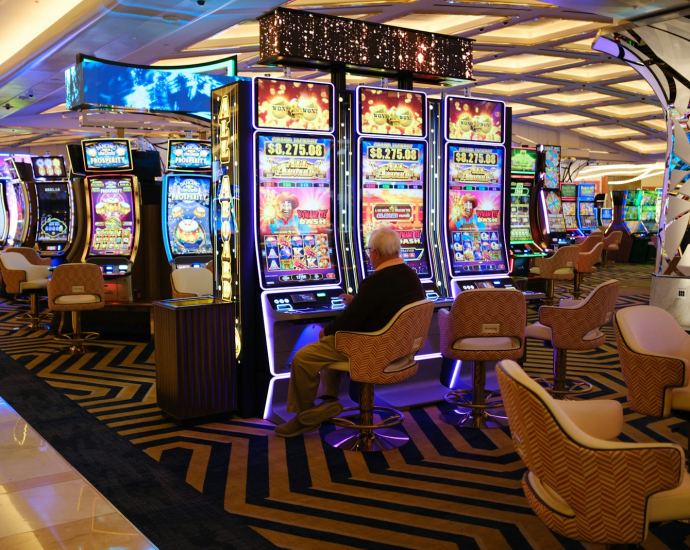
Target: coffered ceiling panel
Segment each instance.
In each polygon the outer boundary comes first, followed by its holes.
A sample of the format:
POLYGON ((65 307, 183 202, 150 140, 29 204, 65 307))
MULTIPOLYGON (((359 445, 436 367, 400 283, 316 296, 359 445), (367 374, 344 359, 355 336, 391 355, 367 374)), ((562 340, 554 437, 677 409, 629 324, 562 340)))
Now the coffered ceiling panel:
POLYGON ((580 133, 589 137, 611 139, 617 139, 636 136, 644 135, 643 133, 637 130, 623 126, 612 124, 610 125, 598 125, 586 126, 578 128, 573 128, 573 131, 580 133))
POLYGON ((536 45, 598 29, 602 26, 597 22, 543 17, 520 23, 504 28, 484 33, 474 38, 481 43, 489 43, 528 46, 536 45))
POLYGON ((534 54, 520 54, 487 61, 483 61, 474 65, 475 72, 488 72, 505 73, 522 74, 569 64, 576 63, 583 60, 575 58, 551 56, 534 54))
POLYGON ((561 126, 572 126, 576 124, 582 124, 592 122, 598 122, 597 119, 567 112, 552 112, 554 113, 525 116, 519 120, 556 127, 561 126))

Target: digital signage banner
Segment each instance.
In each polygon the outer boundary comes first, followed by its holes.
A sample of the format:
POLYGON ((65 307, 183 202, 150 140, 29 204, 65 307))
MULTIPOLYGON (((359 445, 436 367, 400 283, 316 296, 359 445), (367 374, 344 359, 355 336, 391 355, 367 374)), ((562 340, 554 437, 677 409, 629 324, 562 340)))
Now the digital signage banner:
POLYGON ((282 135, 268 135, 258 134, 257 138, 258 174, 258 194, 256 219, 258 227, 258 238, 261 255, 261 269, 264 285, 268 287, 279 284, 283 286, 295 286, 337 282, 338 267, 334 248, 332 203, 333 199, 332 158, 333 140, 329 138, 312 138, 282 135))
POLYGON ((314 82, 306 82, 264 78, 255 78, 255 127, 261 129, 281 129, 329 132, 333 130, 333 87, 329 84, 314 82))

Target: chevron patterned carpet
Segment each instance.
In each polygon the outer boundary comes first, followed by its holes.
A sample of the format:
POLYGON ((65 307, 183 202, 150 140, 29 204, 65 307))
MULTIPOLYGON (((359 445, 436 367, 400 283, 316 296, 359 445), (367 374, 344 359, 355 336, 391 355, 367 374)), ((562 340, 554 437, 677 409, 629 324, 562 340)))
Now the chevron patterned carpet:
MULTIPOLYGON (((446 404, 410 410, 403 427, 412 441, 398 450, 367 456, 335 450, 324 443, 323 438, 333 427, 329 425, 315 433, 285 441, 273 435, 272 425, 260 420, 233 420, 180 429, 164 418, 156 406, 154 345, 101 339, 92 354, 78 358, 53 354, 59 346, 44 331, 14 333, 16 308, 4 302, 0 306, 0 349, 109 428, 108 433, 141 451, 141 460, 164 468, 180 486, 192 486, 229 519, 247 525, 267 547, 340 550, 347 548, 393 549, 510 548, 582 548, 581 544, 553 535, 531 511, 522 492, 520 481, 524 468, 512 446, 508 430, 476 431, 456 428, 438 421, 439 410, 446 410, 446 404)), ((569 372, 589 380, 596 388, 587 398, 607 397, 624 402, 626 391, 619 368, 613 328, 606 326, 607 343, 596 351, 569 353, 569 372)), ((622 281, 618 308, 648 303, 651 266, 619 264, 589 277, 582 286, 587 290, 612 277, 622 281)), ((676 418, 646 418, 626 410, 623 439, 633 441, 671 441, 686 446, 685 436, 672 431, 682 423, 676 418)), ((670 523, 654 527, 644 548, 656 549, 690 546, 690 524, 670 523)), ((552 351, 530 340, 526 368, 531 375, 547 375, 551 372, 552 351)), ((20 402, 11 403, 31 422, 31 415, 20 402)), ((537 321, 537 308, 530 305, 529 322, 537 321)), ((244 546, 228 543, 228 548, 257 547, 248 543, 244 546)), ((144 531, 155 544, 156 532, 144 531)), ((98 476, 89 478, 98 488, 98 476)), ((571 290, 564 284, 557 292, 571 290)))

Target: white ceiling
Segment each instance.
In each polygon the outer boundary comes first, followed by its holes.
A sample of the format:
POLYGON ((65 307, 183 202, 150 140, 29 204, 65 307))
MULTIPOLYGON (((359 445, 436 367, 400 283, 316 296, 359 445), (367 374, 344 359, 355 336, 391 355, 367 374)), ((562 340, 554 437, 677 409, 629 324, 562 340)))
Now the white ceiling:
MULTIPOLYGON (((467 37, 475 39, 475 83, 469 86, 472 95, 504 99, 514 108, 515 143, 529 142, 541 130, 559 142, 594 158, 649 162, 661 158, 666 150, 663 114, 649 86, 631 68, 589 48, 599 30, 625 19, 688 5, 686 0, 556 0, 549 4, 531 0, 421 0, 395 1, 373 0, 292 0, 282 6, 467 37)), ((0 0, 0 46, 4 47, 0 60, 0 150, 81 139, 86 134, 106 131, 99 128, 82 128, 77 113, 64 113, 59 106, 64 102, 64 70, 74 64, 77 53, 137 64, 172 64, 184 60, 205 61, 221 56, 239 54, 241 74, 268 73, 281 70, 256 66, 258 51, 258 27, 253 21, 260 15, 281 4, 275 0, 206 0, 202 7, 196 0, 0 0), (5 44, 1 37, 11 33, 22 38, 5 44), (36 23, 27 31, 26 20, 36 23), (37 12, 53 16, 37 18, 37 12)), ((293 76, 327 79, 328 75, 293 71, 293 76)), ((352 85, 372 80, 353 76, 347 80, 352 85)), ((171 124, 161 128, 160 137, 177 128, 171 124)), ((430 94, 440 94, 440 87, 421 87, 430 94)), ((442 89, 462 94, 465 87, 442 89)))

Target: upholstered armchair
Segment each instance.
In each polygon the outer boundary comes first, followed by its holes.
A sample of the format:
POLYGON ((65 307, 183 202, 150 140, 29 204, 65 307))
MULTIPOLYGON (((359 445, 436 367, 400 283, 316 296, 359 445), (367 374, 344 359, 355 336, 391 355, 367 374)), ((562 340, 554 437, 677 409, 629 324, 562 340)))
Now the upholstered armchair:
POLYGON ((581 294, 581 284, 586 274, 596 273, 597 270, 595 264, 599 263, 603 249, 603 244, 600 239, 589 251, 583 252, 583 247, 581 247, 578 258, 577 265, 574 277, 574 286, 573 295, 575 299, 579 299, 581 294))
POLYGON ((530 274, 538 276, 547 280, 546 301, 553 303, 554 297, 554 280, 572 280, 574 276, 574 271, 578 262, 579 248, 576 244, 559 248, 556 253, 549 257, 537 257, 535 260, 535 266, 530 269, 530 274))
POLYGON ((608 250, 617 251, 619 250, 623 235, 623 231, 613 231, 602 240, 604 246, 602 256, 602 264, 605 268, 607 266, 608 254, 608 250))
POLYGON ((173 298, 180 298, 201 296, 213 294, 213 273, 210 269, 198 267, 187 267, 189 268, 176 269, 171 272, 171 281, 173 298))

